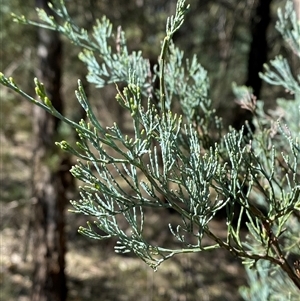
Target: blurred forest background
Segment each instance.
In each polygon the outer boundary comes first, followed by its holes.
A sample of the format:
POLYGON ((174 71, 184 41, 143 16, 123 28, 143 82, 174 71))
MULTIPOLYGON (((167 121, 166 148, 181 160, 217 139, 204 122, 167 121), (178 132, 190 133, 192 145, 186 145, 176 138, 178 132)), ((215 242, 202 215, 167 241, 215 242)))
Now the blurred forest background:
MULTIPOLYGON (((239 300, 238 287, 247 283, 241 263, 222 251, 215 251, 210 253, 179 256, 163 265, 156 273, 134 257, 116 255, 113 251, 113 242, 97 242, 77 235, 77 227, 86 223, 85 218, 69 212, 70 206, 66 200, 78 198, 77 184, 72 181, 68 171, 73 160, 54 147, 54 142, 74 136, 70 129, 56 122, 13 93, 1 87, 1 123, 0 132, 1 154, 1 256, 0 295, 3 300, 58 300, 205 300, 239 300)), ((285 1, 277 0, 189 0, 191 7, 183 26, 174 38, 175 43, 185 52, 185 57, 190 58, 195 54, 210 76, 211 98, 215 107, 227 125, 232 124, 238 129, 248 115, 237 107, 231 90, 232 82, 253 87, 254 94, 265 101, 266 110, 274 108, 277 98, 284 95, 284 91, 268 86, 259 80, 258 74, 263 63, 279 54, 287 57, 294 72, 299 72, 299 66, 293 54, 287 51, 281 38, 275 28, 277 9, 285 6, 285 1)), ((35 7, 45 7, 46 1, 40 0, 24 2, 19 0, 2 1, 0 6, 1 38, 1 71, 7 76, 13 76, 16 82, 32 96, 34 89, 33 78, 37 76, 42 79, 58 107, 73 119, 78 120, 84 117, 74 94, 78 78, 83 80, 90 101, 96 109, 102 122, 108 125, 115 121, 123 123, 126 131, 126 117, 114 101, 116 92, 114 84, 100 90, 89 84, 85 79, 87 72, 85 66, 77 57, 81 49, 69 43, 64 37, 30 26, 18 25, 12 21, 11 12, 37 21, 35 7)), ((156 64, 160 50, 160 43, 164 36, 166 18, 175 12, 176 0, 65 0, 70 14, 78 25, 90 30, 96 19, 105 15, 113 22, 115 33, 120 25, 125 32, 130 50, 142 50, 144 57, 149 58, 151 65, 156 64)), ((167 229, 162 233, 159 222, 167 213, 153 213, 153 235, 160 243, 171 239, 167 229)), ((215 225, 222 233, 222 228, 216 220, 215 225)))

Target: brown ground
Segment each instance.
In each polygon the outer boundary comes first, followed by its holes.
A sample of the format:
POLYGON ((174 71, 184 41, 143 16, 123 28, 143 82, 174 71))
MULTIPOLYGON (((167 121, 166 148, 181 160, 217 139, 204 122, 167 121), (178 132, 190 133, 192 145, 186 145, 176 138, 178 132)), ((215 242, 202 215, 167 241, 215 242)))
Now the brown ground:
MULTIPOLYGON (((162 264, 158 271, 154 272, 140 260, 134 257, 115 255, 111 242, 98 242, 79 236, 73 229, 69 235, 66 272, 68 276, 69 301, 82 300, 105 300, 109 301, 118 300, 138 300, 151 301, 174 300, 233 301, 241 300, 238 294, 238 287, 245 283, 244 271, 240 264, 225 251, 217 250, 206 253, 185 255, 180 255, 162 264)), ((27 260, 24 260, 24 252, 28 239, 25 232, 24 226, 20 228, 6 227, 1 234, 1 300, 11 301, 15 300, 22 301, 28 301, 31 284, 32 260, 32 250, 29 245, 27 260)))

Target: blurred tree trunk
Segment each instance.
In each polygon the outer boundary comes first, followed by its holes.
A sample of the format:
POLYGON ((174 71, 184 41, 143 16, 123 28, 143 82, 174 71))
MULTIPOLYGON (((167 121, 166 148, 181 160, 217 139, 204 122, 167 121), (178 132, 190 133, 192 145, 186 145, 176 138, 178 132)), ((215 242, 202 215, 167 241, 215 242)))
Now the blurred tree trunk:
POLYGON ((294 4, 294 6, 298 20, 300 20, 300 0, 293 0, 294 4))
MULTIPOLYGON (((294 75, 299 74, 300 71, 299 58, 295 52, 293 52, 291 62, 291 68, 294 75)), ((300 21, 300 0, 293 0, 294 7, 298 21, 300 21)))
POLYGON ((267 30, 271 20, 270 12, 271 8, 271 4, 272 0, 259 0, 257 4, 256 9, 252 17, 251 24, 251 29, 252 41, 250 47, 248 62, 248 77, 245 85, 252 87, 254 95, 259 98, 262 84, 262 80, 259 76, 259 72, 263 71, 263 64, 267 62, 268 47, 267 42, 267 30))
MULTIPOLYGON (((66 245, 64 231, 64 210, 66 202, 66 197, 65 192, 68 185, 65 179, 69 168, 69 158, 62 158, 54 144, 54 137, 59 122, 43 110, 34 105, 33 122, 33 128, 35 140, 35 148, 33 162, 33 193, 35 201, 33 212, 33 241, 34 249, 33 253, 34 267, 32 294, 32 301, 61 301, 66 300, 67 294, 66 278, 64 270, 65 268, 65 259, 66 245)), ((61 67, 62 45, 58 33, 40 28, 38 30, 38 51, 39 63, 38 78, 43 82, 48 95, 55 107, 60 111, 64 108, 60 93, 61 77, 61 67)), ((48 0, 36 0, 36 6, 45 9, 49 14, 48 0)))
MULTIPOLYGON (((260 95, 262 84, 262 80, 259 76, 259 72, 263 71, 263 64, 267 62, 268 47, 267 42, 267 30, 271 20, 271 4, 272 0, 257 0, 256 8, 253 12, 251 20, 251 31, 252 41, 250 45, 250 50, 248 60, 248 70, 247 79, 245 85, 250 87, 253 89, 253 93, 258 99, 260 95)), ((246 120, 251 120, 252 114, 248 111, 245 110, 238 107, 236 110, 233 126, 239 130, 246 120)))

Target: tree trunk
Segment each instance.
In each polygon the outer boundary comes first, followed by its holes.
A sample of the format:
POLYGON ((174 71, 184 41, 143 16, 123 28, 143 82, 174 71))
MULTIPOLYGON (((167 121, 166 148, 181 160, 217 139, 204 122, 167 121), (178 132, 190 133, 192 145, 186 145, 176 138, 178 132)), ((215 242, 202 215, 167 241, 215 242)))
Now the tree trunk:
MULTIPOLYGON (((69 160, 61 158, 54 144, 54 136, 59 122, 43 110, 35 105, 33 116, 33 128, 35 139, 35 148, 33 162, 33 192, 35 200, 33 216, 33 239, 34 251, 33 256, 34 264, 34 268, 32 292, 32 301, 66 301, 67 291, 65 272, 65 257, 66 247, 64 231, 64 211, 66 200, 64 182, 65 171, 69 169, 69 160)), ((39 42, 38 47, 38 56, 40 60, 38 74, 39 79, 43 82, 48 95, 55 107, 61 112, 63 108, 63 102, 60 94, 61 74, 61 63, 62 45, 58 33, 39 28, 38 33, 39 42)), ((36 6, 46 10, 49 14, 49 9, 47 5, 48 0, 36 0, 36 6)))
POLYGON ((251 29, 252 41, 250 47, 250 51, 248 61, 248 77, 245 85, 252 87, 253 93, 257 98, 258 96, 259 98, 262 84, 262 80, 259 76, 259 72, 263 71, 263 64, 267 62, 268 47, 267 42, 267 30, 271 20, 270 12, 271 8, 271 4, 272 0, 260 0, 257 4, 256 10, 252 17, 251 25, 251 29))
POLYGON ((293 0, 295 11, 296 11, 297 19, 300 20, 300 0, 293 0))
MULTIPOLYGON (((253 89, 253 93, 258 99, 260 95, 262 84, 262 80, 259 76, 259 72, 263 71, 263 64, 267 62, 268 47, 267 42, 267 30, 271 20, 270 12, 271 8, 271 4, 272 0, 258 0, 257 3, 256 8, 252 15, 251 22, 251 31, 252 41, 250 45, 250 50, 248 60, 248 72, 247 79, 245 85, 250 87, 253 89)), ((234 116, 233 126, 237 129, 240 129, 247 119, 249 121, 251 126, 252 113, 241 108, 237 107, 234 116)))

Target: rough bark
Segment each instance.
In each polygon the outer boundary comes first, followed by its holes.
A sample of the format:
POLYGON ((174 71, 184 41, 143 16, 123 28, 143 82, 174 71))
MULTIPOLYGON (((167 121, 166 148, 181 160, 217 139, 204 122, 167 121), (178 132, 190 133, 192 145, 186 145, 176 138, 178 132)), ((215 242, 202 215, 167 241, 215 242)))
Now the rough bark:
MULTIPOLYGON (((66 245, 64 233, 64 210, 66 202, 65 189, 65 176, 69 163, 68 159, 61 158, 54 144, 54 137, 59 122, 43 110, 35 106, 33 114, 33 128, 35 140, 35 148, 33 162, 33 193, 35 201, 33 209, 33 243, 34 247, 33 252, 34 267, 32 293, 32 301, 62 301, 66 300, 67 292, 65 270, 65 259, 66 245)), ((40 60, 38 74, 38 78, 44 83, 47 93, 53 104, 60 112, 63 108, 63 103, 60 92, 61 76, 61 63, 62 45, 58 33, 42 29, 38 29, 38 56, 40 60)), ((36 6, 44 9, 49 12, 47 4, 48 0, 36 0, 36 6)))

